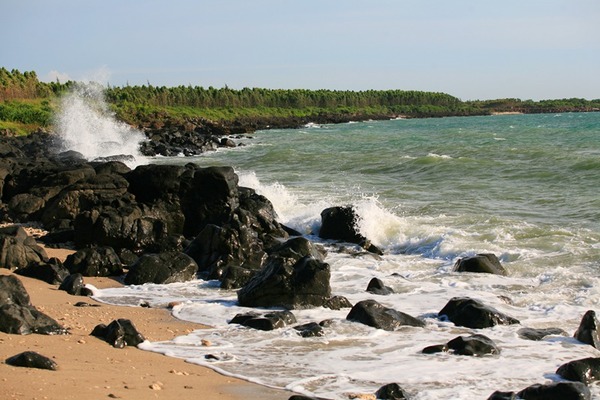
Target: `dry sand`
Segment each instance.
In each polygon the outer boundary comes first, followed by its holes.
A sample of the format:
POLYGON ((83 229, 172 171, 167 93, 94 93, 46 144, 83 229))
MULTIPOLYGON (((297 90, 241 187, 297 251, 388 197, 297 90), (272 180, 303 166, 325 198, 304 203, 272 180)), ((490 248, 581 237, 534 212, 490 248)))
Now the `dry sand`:
MULTIPOLYGON (((293 393, 269 388, 221 375, 207 368, 187 363, 185 361, 130 347, 118 349, 101 340, 89 335, 93 328, 100 323, 108 324, 118 318, 130 319, 141 333, 150 341, 166 340, 203 327, 199 325, 175 319, 168 310, 115 306, 99 303, 90 298, 72 296, 43 281, 16 275, 25 286, 35 307, 56 320, 71 331, 71 335, 11 335, 0 332, 0 399, 75 399, 79 400, 118 399, 138 400, 147 399, 174 399, 277 400, 288 399, 293 393), (52 371, 9 366, 2 361, 24 351, 35 351, 54 360, 58 365, 58 371, 52 371), (75 307, 74 304, 81 301, 101 305, 98 307, 75 307)), ((109 278, 85 278, 85 282, 100 288, 115 286, 117 282, 109 278)), ((64 258, 70 251, 47 249, 49 256, 64 258)), ((13 273, 0 267, 0 274, 5 275, 13 273)))

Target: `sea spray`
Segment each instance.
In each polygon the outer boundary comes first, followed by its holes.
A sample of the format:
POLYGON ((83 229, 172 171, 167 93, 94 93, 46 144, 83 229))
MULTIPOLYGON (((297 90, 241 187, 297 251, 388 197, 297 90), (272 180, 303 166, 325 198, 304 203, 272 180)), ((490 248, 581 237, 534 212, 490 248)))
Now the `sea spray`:
POLYGON ((90 83, 77 83, 70 92, 62 97, 60 110, 56 117, 57 132, 63 141, 63 150, 73 150, 79 152, 89 161, 100 158, 115 157, 124 161, 131 167, 144 163, 144 158, 139 151, 139 145, 145 138, 144 134, 122 122, 118 121, 108 107, 104 97, 104 86, 91 81, 90 83))

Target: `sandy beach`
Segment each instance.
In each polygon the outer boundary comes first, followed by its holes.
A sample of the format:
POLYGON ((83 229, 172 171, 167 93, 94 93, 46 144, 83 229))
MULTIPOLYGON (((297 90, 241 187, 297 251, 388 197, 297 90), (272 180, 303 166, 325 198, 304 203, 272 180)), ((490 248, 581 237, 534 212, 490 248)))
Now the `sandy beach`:
MULTIPOLYGON (((3 399, 75 399, 79 400, 92 399, 183 399, 187 398, 210 399, 280 400, 289 398, 290 392, 271 389, 219 374, 207 368, 187 363, 185 361, 130 347, 118 349, 99 339, 89 335, 93 328, 100 323, 108 324, 118 318, 130 319, 147 340, 154 341, 166 340, 204 327, 174 318, 168 310, 113 306, 97 302, 91 298, 72 296, 43 281, 16 275, 23 282, 35 307, 56 320, 70 330, 71 334, 54 336, 32 334, 23 336, 0 333, 0 357, 2 361, 24 351, 35 351, 54 360, 58 365, 58 371, 52 371, 10 366, 2 362, 0 366, 0 389, 3 399), (99 307, 77 307, 73 304, 83 301, 99 307)), ((100 288, 115 286, 120 284, 109 278, 85 278, 85 282, 100 288)), ((49 256, 67 257, 68 250, 47 249, 49 256)), ((13 274, 8 269, 0 268, 0 275, 13 274)))

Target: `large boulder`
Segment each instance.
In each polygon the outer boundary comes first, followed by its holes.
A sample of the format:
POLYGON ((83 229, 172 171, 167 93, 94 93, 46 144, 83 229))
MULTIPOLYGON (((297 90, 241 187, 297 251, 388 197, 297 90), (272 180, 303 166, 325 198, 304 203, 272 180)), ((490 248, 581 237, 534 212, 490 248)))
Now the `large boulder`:
POLYGON ((14 272, 19 275, 38 279, 53 285, 58 285, 62 283, 65 278, 69 275, 69 271, 64 266, 62 262, 56 258, 52 258, 47 262, 43 262, 36 264, 30 264, 29 266, 15 270, 14 272))
POLYGON ((461 326, 478 329, 491 327, 499 325, 519 324, 518 320, 502 313, 490 306, 484 305, 481 301, 466 297, 455 297, 448 302, 438 314, 446 317, 457 326, 461 326))
POLYGON ((491 273, 489 274, 504 275, 502 276, 508 275, 507 270, 503 267, 498 258, 493 254, 485 253, 483 254, 478 254, 474 256, 462 258, 457 261, 453 267, 453 271, 458 272, 491 273))
POLYGON ((126 175, 126 178, 129 183, 129 191, 135 195, 137 201, 145 203, 151 203, 159 199, 168 199, 179 195, 181 183, 181 177, 187 169, 183 166, 150 164, 137 167, 126 175))
POLYGON ((20 280, 11 274, 4 276, 0 276, 0 331, 11 334, 20 334, 22 335, 34 333, 43 334, 63 334, 67 333, 66 329, 59 325, 58 322, 36 309, 30 302, 29 296, 20 280))
POLYGON ((95 247, 82 249, 73 254, 68 255, 63 265, 68 269, 71 274, 78 273, 88 277, 103 276, 101 277, 114 276, 119 276, 124 273, 122 264, 120 259, 114 250, 110 247, 95 247))
POLYGON ((287 242, 270 255, 263 269, 253 276, 247 284, 238 291, 238 301, 241 306, 258 307, 282 307, 290 309, 318 307, 323 305, 331 297, 330 276, 330 269, 328 264, 321 261, 318 251, 312 246, 306 245, 305 239, 295 238, 287 242), (315 258, 315 254, 320 258, 315 258))
POLYGON ((0 267, 12 270, 20 268, 24 268, 32 264, 37 264, 43 262, 48 261, 48 257, 44 249, 36 243, 35 239, 29 236, 23 228, 19 226, 14 225, 0 228, 0 267))
POLYGON ((125 283, 129 285, 138 285, 146 283, 164 284, 178 282, 183 282, 195 279, 198 270, 198 266, 194 260, 185 254, 178 252, 167 252, 158 254, 144 254, 131 266, 125 278, 125 283))
POLYGON ((346 318, 348 320, 362 323, 375 328, 389 331, 393 331, 403 326, 425 327, 425 323, 422 321, 405 313, 386 307, 374 300, 368 299, 359 302, 353 306, 346 318))

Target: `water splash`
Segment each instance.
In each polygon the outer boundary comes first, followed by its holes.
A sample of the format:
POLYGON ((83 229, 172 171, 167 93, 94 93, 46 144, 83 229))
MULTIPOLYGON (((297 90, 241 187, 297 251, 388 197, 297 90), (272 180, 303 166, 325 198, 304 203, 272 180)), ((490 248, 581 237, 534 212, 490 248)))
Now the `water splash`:
POLYGON ((104 86, 91 81, 90 83, 77 83, 73 89, 61 99, 60 111, 56 117, 57 132, 63 142, 63 150, 73 150, 79 152, 89 161, 97 159, 115 158, 125 162, 128 166, 133 167, 144 163, 144 158, 140 152, 139 145, 145 138, 144 134, 122 122, 118 121, 108 107, 104 97, 104 86))

